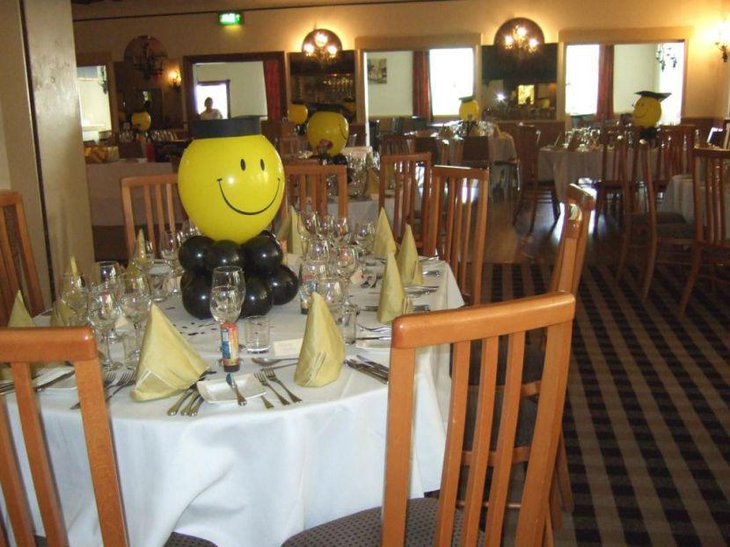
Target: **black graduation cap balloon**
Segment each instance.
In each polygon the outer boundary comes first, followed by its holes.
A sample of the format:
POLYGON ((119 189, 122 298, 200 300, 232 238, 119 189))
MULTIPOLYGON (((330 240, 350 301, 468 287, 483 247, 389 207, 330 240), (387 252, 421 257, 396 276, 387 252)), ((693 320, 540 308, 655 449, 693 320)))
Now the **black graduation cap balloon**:
POLYGON ((645 128, 650 128, 655 126, 661 117, 662 111, 660 102, 670 96, 670 93, 665 93, 649 91, 640 91, 635 93, 641 96, 634 105, 633 120, 635 125, 645 128))

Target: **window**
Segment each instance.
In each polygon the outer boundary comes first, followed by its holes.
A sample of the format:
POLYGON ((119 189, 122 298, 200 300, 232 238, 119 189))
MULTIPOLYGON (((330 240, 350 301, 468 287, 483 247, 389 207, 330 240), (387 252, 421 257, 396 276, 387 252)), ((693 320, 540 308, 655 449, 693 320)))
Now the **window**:
POLYGON ((82 125, 83 139, 86 141, 99 139, 99 132, 109 131, 112 129, 108 88, 108 81, 106 75, 106 66, 101 65, 97 66, 77 67, 77 76, 79 91, 79 97, 82 125))
POLYGON ((229 103, 230 105, 229 84, 227 80, 220 82, 211 82, 197 83, 195 87, 195 97, 196 111, 198 114, 205 110, 205 101, 208 97, 213 99, 213 107, 220 111, 223 119, 229 118, 229 103))
POLYGON ((595 44, 588 45, 571 45, 566 48, 566 92, 565 97, 566 113, 574 116, 595 114, 597 106, 598 82, 599 45, 595 44))
POLYGON ((433 49, 429 51, 429 65, 432 112, 434 116, 453 116, 458 114, 460 103, 459 98, 474 95, 474 52, 472 48, 461 48, 459 49, 433 49))

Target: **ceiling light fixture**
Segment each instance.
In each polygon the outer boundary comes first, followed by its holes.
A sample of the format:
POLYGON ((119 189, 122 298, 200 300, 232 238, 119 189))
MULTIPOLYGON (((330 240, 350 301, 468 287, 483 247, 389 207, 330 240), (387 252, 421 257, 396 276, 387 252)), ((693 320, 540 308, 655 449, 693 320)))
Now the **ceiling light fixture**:
POLYGON ((133 67, 141 72, 145 80, 149 80, 152 77, 157 77, 164 73, 164 64, 167 57, 167 53, 165 48, 160 41, 153 37, 149 36, 138 36, 127 45, 124 54, 124 61, 132 64, 133 67))
POLYGON ((536 22, 526 18, 514 18, 507 21, 500 26, 495 35, 494 43, 500 46, 505 50, 514 52, 518 55, 528 55, 537 51, 540 45, 544 43, 544 34, 536 22))
POLYGON ((308 57, 315 59, 321 64, 325 64, 336 59, 340 51, 342 51, 342 44, 338 36, 333 32, 327 29, 315 29, 306 35, 302 43, 301 51, 308 57))

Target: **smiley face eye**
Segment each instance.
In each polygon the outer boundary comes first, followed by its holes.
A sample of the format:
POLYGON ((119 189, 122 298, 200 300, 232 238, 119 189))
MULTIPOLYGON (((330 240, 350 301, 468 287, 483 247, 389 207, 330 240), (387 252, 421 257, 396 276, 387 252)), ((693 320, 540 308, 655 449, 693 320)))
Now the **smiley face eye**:
POLYGON ((263 159, 260 159, 260 166, 262 171, 266 170, 265 169, 265 164, 263 159))
POLYGON ((246 169, 246 163, 244 159, 241 159, 240 162, 240 166, 242 171, 245 171, 246 169))

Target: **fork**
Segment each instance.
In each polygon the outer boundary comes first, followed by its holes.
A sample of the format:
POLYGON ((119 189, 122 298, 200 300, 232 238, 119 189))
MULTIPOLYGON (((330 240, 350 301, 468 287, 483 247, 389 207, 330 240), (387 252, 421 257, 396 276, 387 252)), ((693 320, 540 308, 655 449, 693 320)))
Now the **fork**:
POLYGON ((120 377, 118 381, 114 385, 115 389, 105 398, 106 402, 124 388, 132 385, 136 382, 136 378, 135 371, 125 371, 120 377))
MULTIPOLYGON (((117 380, 116 377, 116 373, 107 371, 104 372, 102 377, 103 385, 104 390, 115 385, 117 380)), ((81 405, 80 401, 70 407, 71 410, 79 409, 81 405)))
POLYGON ((261 372, 256 372, 254 374, 258 381, 265 387, 270 389, 277 397, 281 403, 281 404, 286 406, 291 403, 279 394, 271 385, 268 381, 265 375, 261 372))
POLYGON ((281 386, 285 391, 290 398, 293 403, 298 403, 303 401, 294 394, 280 381, 276 375, 275 370, 267 368, 262 370, 263 371, 267 379, 275 382, 281 386))

